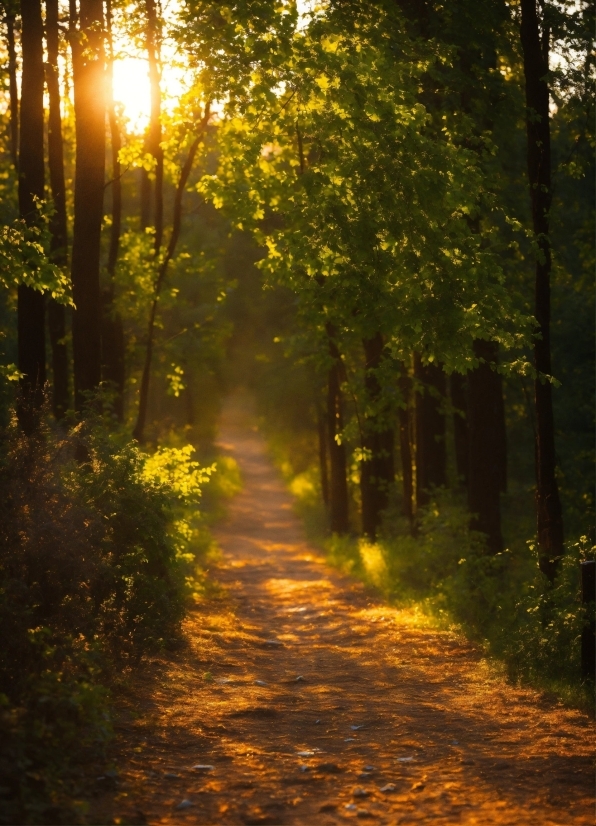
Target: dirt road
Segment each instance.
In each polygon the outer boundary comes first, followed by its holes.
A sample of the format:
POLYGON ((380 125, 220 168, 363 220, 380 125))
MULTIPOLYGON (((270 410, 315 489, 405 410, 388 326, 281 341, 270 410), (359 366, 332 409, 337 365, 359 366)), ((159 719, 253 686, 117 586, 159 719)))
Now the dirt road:
POLYGON ((305 541, 290 500, 266 455, 263 440, 229 406, 223 420, 220 442, 239 461, 246 486, 231 505, 229 518, 216 534, 225 556, 215 575, 227 594, 194 612, 187 623, 188 649, 153 663, 121 706, 115 759, 119 775, 100 779, 92 810, 93 822, 168 824, 333 824, 366 819, 379 824, 559 824, 594 824, 592 728, 584 715, 541 700, 534 692, 511 687, 493 674, 474 648, 453 634, 418 627, 411 614, 387 608, 358 585, 330 570, 305 541))

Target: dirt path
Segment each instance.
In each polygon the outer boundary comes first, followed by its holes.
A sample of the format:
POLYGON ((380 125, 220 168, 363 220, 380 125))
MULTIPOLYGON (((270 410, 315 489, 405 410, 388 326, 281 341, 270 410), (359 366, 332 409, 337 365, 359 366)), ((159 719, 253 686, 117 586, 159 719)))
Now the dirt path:
POLYGON ((306 543, 289 498, 266 455, 263 441, 229 406, 222 425, 221 442, 239 461, 246 487, 231 505, 229 518, 216 534, 226 558, 215 574, 228 594, 195 612, 187 623, 190 649, 152 664, 127 701, 122 703, 116 759, 119 775, 99 780, 91 817, 98 823, 227 824, 332 824, 365 818, 380 824, 561 824, 594 824, 592 730, 582 714, 543 702, 535 693, 511 687, 492 675, 476 650, 452 634, 416 627, 411 615, 385 607, 358 585, 332 572, 306 543))

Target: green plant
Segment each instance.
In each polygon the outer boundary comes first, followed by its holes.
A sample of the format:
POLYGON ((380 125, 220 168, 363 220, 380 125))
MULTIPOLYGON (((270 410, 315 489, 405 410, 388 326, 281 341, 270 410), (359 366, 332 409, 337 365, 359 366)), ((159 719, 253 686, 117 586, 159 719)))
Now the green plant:
POLYGON ((7 430, 0 451, 0 622, 4 631, 0 655, 1 732, 0 765, 5 782, 0 790, 0 822, 72 822, 79 817, 71 805, 78 760, 92 752, 97 759, 110 736, 108 688, 112 674, 136 663, 149 649, 168 645, 177 637, 184 612, 188 580, 192 569, 192 530, 184 509, 195 508, 210 471, 192 460, 192 447, 163 449, 148 457, 132 444, 120 445, 98 419, 88 419, 65 435, 42 422, 30 438, 22 435, 14 420, 7 430))

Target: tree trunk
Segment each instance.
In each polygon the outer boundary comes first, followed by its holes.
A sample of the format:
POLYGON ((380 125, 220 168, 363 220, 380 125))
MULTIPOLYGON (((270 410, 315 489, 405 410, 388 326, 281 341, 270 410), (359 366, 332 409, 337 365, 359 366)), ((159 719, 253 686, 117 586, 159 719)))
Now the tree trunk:
MULTIPOLYGON (((39 220, 36 199, 44 200, 44 121, 43 98, 44 91, 43 30, 41 0, 25 0, 21 3, 22 87, 18 196, 20 216, 32 227, 39 220)), ((35 425, 35 412, 43 404, 43 390, 46 378, 45 349, 45 297, 42 292, 20 284, 18 288, 17 309, 18 347, 18 367, 23 376, 20 382, 20 399, 17 412, 20 424, 25 433, 30 433, 35 425)))
MULTIPOLYGON (((152 188, 152 182, 146 169, 142 168, 138 171, 139 177, 140 218, 140 229, 142 231, 151 226, 151 210, 152 188)), ((145 144, 145 149, 147 148, 145 144)))
MULTIPOLYGON (((59 47, 58 0, 46 0, 46 38, 47 50, 46 79, 49 101, 48 136, 48 161, 54 210, 50 224, 52 239, 51 245, 52 259, 59 266, 66 267, 68 259, 67 245, 68 243, 67 232, 66 195, 65 183, 58 61, 59 47)), ((48 322, 52 356, 53 391, 52 400, 54 417, 59 420, 63 418, 69 406, 69 366, 66 342, 66 310, 64 306, 49 297, 48 306, 48 322)))
POLYGON ((399 386, 401 397, 401 404, 398 415, 399 423, 400 448, 403 482, 403 512, 410 525, 410 530, 414 531, 414 507, 412 453, 412 429, 411 381, 405 364, 402 364, 399 381, 399 386))
POLYGON ((332 533, 345 534, 349 529, 349 517, 346 452, 344 443, 339 441, 343 430, 343 403, 341 391, 341 377, 342 367, 340 355, 334 339, 336 333, 331 324, 327 327, 329 350, 333 362, 328 374, 328 387, 327 410, 329 455, 330 467, 330 486, 329 495, 330 525, 332 533))
MULTIPOLYGON (((503 378, 500 373, 495 373, 495 398, 497 422, 496 421, 498 450, 497 458, 499 467, 499 489, 501 493, 507 493, 507 482, 508 462, 507 439, 503 383, 503 378)), ((496 360, 497 364, 499 360, 499 351, 497 344, 496 360)))
POLYGON ((175 196, 172 231, 165 256, 159 268, 154 287, 154 294, 150 310, 145 356, 139 396, 139 407, 137 419, 133 433, 133 437, 140 443, 144 443, 146 420, 148 409, 151 368, 154 343, 155 322, 160 293, 167 274, 169 264, 174 254, 180 233, 182 220, 182 200, 184 192, 198 148, 209 121, 211 105, 207 104, 200 126, 199 132, 192 144, 181 172, 175 196))
POLYGON ((469 457, 468 406, 467 394, 468 390, 466 377, 458 373, 453 373, 450 378, 451 403, 452 401, 456 468, 458 477, 461 483, 467 487, 468 483, 469 457))
POLYGON ((147 220, 146 226, 150 225, 152 211, 153 213, 153 226, 155 230, 154 245, 155 255, 159 254, 163 241, 164 217, 163 212, 163 192, 164 158, 161 144, 162 136, 161 113, 161 78, 160 55, 160 38, 155 0, 146 0, 146 13, 147 19, 146 38, 151 96, 151 112, 145 147, 155 160, 154 181, 151 182, 146 173, 142 181, 142 221, 147 220))
POLYGON ((536 0, 521 0, 521 40, 524 63, 526 101, 527 161, 534 231, 539 253, 537 257, 535 277, 535 314, 540 335, 534 342, 535 368, 539 375, 535 383, 537 489, 536 493, 539 566, 550 582, 554 582, 561 557, 564 552, 564 540, 562 512, 555 470, 556 466, 552 388, 550 381, 542 377, 551 375, 550 326, 550 290, 551 252, 549 234, 549 214, 552 200, 549 104, 549 92, 547 82, 549 47, 549 31, 545 30, 540 34, 536 0))
POLYGON ((496 365, 498 357, 498 343, 478 340, 474 344, 475 355, 482 360, 481 364, 468 374, 468 421, 469 443, 468 506, 472 515, 471 527, 486 534, 490 553, 499 553, 502 549, 500 505, 500 493, 503 482, 503 430, 501 426, 502 400, 502 389, 500 378, 492 368, 496 365))
POLYGON ((371 458, 364 458, 361 464, 360 484, 362 507, 362 532, 375 542, 383 511, 388 507, 390 488, 394 481, 395 474, 393 453, 394 445, 394 435, 384 411, 378 407, 382 404, 382 389, 376 371, 381 365, 384 355, 384 343, 382 334, 378 333, 373 337, 363 341, 366 364, 365 375, 365 387, 369 411, 363 422, 363 446, 371 458))
POLYGON ((18 169, 19 112, 19 105, 17 81, 17 61, 15 43, 15 16, 13 12, 8 12, 6 18, 7 49, 8 57, 9 101, 10 122, 9 120, 10 147, 11 159, 15 169, 18 169))
POLYGON ((317 402, 317 418, 318 440, 319 463, 320 471, 322 497, 325 507, 329 508, 329 481, 327 452, 327 434, 324 416, 320 404, 317 402))
POLYGON ((75 398, 75 409, 80 412, 86 403, 86 394, 97 390, 101 380, 101 338, 100 245, 105 175, 105 118, 103 32, 103 0, 80 0, 80 19, 78 31, 71 31, 71 42, 73 65, 76 146, 73 243, 71 269, 75 309, 73 313, 73 343, 75 398))
POLYGON ((108 54, 107 67, 108 118, 110 130, 112 170, 111 192, 112 198, 112 220, 110 235, 107 268, 107 285, 102 291, 102 318, 101 337, 102 359, 102 379, 113 393, 113 410, 119 422, 124 420, 125 347, 124 334, 122 319, 115 307, 115 279, 121 234, 122 214, 122 172, 119 156, 121 145, 121 136, 113 99, 113 71, 112 4, 109 0, 106 4, 106 14, 108 54))
POLYGON ((191 375, 186 375, 186 386, 183 392, 185 396, 186 424, 190 427, 194 426, 196 419, 194 401, 194 395, 192 389, 193 384, 191 375))
POLYGON ((441 409, 446 393, 446 377, 440 366, 433 363, 426 365, 422 364, 420 357, 415 354, 415 377, 424 388, 416 393, 416 496, 417 508, 428 503, 431 488, 445 485, 447 480, 446 467, 445 416, 441 409))

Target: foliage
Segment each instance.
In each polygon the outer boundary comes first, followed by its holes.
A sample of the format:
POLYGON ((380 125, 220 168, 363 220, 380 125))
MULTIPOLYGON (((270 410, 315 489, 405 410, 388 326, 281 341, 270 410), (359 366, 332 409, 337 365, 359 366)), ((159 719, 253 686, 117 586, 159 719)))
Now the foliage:
POLYGON ((98 421, 85 421, 65 435, 42 424, 30 439, 21 435, 13 421, 4 439, 0 472, 1 529, 0 538, 0 617, 5 636, 0 656, 0 691, 2 706, 4 788, 1 811, 3 822, 39 822, 42 818, 63 819, 74 816, 60 811, 72 790, 74 767, 81 756, 98 755, 110 734, 106 686, 114 669, 121 671, 152 648, 171 644, 176 638, 184 611, 184 578, 192 568, 191 529, 178 508, 196 504, 212 468, 204 470, 191 458, 193 448, 161 450, 149 458, 130 443, 120 447, 98 421), (39 809, 43 804, 57 810, 53 813, 39 809))
MULTIPOLYGON (((37 225, 28 226, 24 220, 16 219, 0 226, 0 289, 9 292, 21 285, 46 293, 60 303, 72 306, 71 285, 67 276, 62 269, 50 261, 48 253, 50 246, 50 234, 48 228, 49 215, 45 204, 37 203, 39 221, 37 225)), ((11 382, 18 381, 20 374, 15 364, 7 360, 3 353, 0 362, 0 379, 11 382)), ((0 340, 6 338, 6 330, 0 330, 0 340)))
MULTIPOLYGON (((464 369, 475 362, 470 348, 474 338, 493 338, 509 349, 521 344, 531 321, 512 304, 499 259, 502 249, 494 228, 508 219, 493 198, 476 149, 472 150, 446 128, 436 129, 430 110, 420 102, 418 88, 435 64, 451 59, 434 44, 415 43, 402 34, 399 17, 383 8, 355 13, 349 28, 332 10, 283 42, 286 55, 283 65, 268 61, 252 63, 241 93, 231 95, 219 133, 220 165, 217 174, 202 178, 200 190, 230 214, 238 227, 250 230, 267 253, 260 265, 272 281, 290 286, 301 304, 304 326, 316 337, 328 321, 362 338, 381 331, 389 336, 397 357, 416 348, 430 360, 441 359, 449 369, 464 369), (484 211, 491 215, 480 233, 474 227, 484 211)), ((486 137, 481 152, 490 155, 494 148, 486 137)))
POLYGON ((22 284, 33 289, 47 293, 60 303, 72 305, 70 281, 62 269, 49 260, 50 234, 48 228, 48 216, 44 204, 37 204, 40 220, 38 225, 29 226, 21 219, 16 219, 11 223, 0 226, 0 288, 7 290, 22 284))
MULTIPOLYGON (((295 499, 295 509, 304 522, 309 539, 323 549, 330 564, 367 583, 393 604, 415 608, 418 615, 443 627, 456 627, 484 647, 485 651, 505 663, 512 680, 522 680, 562 697, 565 701, 590 711, 593 706, 591 683, 580 680, 580 635, 593 611, 593 606, 581 604, 579 590, 579 562, 596 556, 587 536, 568 545, 554 588, 549 588, 539 569, 534 541, 525 541, 518 532, 505 552, 487 556, 483 534, 470 530, 466 506, 457 490, 437 489, 432 501, 420 512, 417 536, 412 536, 400 510, 397 492, 392 496, 393 505, 385 515, 382 534, 376 544, 355 535, 329 535, 325 511, 323 507, 312 433, 309 441, 303 428, 296 432, 265 424, 272 455, 295 499)), ((519 497, 517 489, 511 496, 519 497)))

